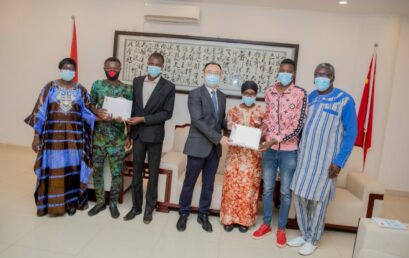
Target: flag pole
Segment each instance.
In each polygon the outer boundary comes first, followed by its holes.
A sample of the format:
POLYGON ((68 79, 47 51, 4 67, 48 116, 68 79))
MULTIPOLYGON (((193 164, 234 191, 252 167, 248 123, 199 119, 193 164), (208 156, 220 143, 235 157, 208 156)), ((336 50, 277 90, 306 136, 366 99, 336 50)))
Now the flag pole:
POLYGON ((78 82, 78 57, 77 44, 76 25, 76 18, 73 14, 71 17, 73 25, 72 38, 71 43, 70 58, 72 58, 77 63, 75 76, 73 80, 76 82, 78 82))
POLYGON ((366 143, 366 136, 367 132, 365 128, 363 136, 363 145, 364 159, 363 163, 362 170, 361 172, 363 173, 365 172, 366 156, 366 147, 365 149, 366 143))
MULTIPOLYGON (((365 155, 366 147, 366 142, 367 128, 367 124, 364 128, 363 141, 363 147, 364 155, 365 159, 363 163, 362 170, 361 172, 364 173, 365 169, 366 159, 366 153, 365 155)), ((376 61, 377 53, 377 49, 379 45, 378 43, 374 43, 374 48, 373 57, 376 61)), ((373 82, 374 78, 374 74, 371 75, 371 79, 373 82)), ((371 85, 373 85, 372 81, 370 84, 371 85)), ((368 121, 367 119, 364 120, 368 121)), ((373 70, 372 72, 374 72, 373 70)))
POLYGON ((365 152, 366 136, 366 129, 364 129, 363 138, 363 143, 362 147, 363 147, 362 149, 364 153, 363 154, 363 158, 364 158, 362 166, 362 171, 360 172, 364 173, 365 171, 365 165, 366 161, 365 163, 366 159, 365 152))

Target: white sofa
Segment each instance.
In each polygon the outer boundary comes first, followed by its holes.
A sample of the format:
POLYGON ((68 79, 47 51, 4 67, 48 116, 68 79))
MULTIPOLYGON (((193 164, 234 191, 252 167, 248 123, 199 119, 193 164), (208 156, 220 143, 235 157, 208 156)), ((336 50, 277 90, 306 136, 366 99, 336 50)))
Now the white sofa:
MULTIPOLYGON (((378 227, 371 219, 361 219, 359 225, 353 256, 353 258, 405 258, 409 257, 409 230, 397 230, 378 227)), ((409 224, 405 224, 408 228, 409 228, 409 224)))
MULTIPOLYGON (((161 168, 158 183, 158 203, 157 210, 160 211, 167 212, 171 208, 178 208, 179 198, 182 188, 186 170, 187 156, 183 152, 184 145, 188 136, 189 126, 188 124, 180 126, 176 126, 174 134, 174 139, 172 148, 162 157, 160 167, 161 168)), ((222 153, 215 181, 213 196, 210 209, 210 213, 218 213, 220 209, 223 179, 224 167, 227 150, 227 146, 223 146, 222 153)), ((202 183, 201 176, 199 176, 193 193, 192 202, 192 210, 197 210, 199 203, 202 183)))
MULTIPOLYGON (((327 228, 333 228, 351 231, 356 231, 357 229, 360 218, 369 218, 373 215, 380 215, 384 193, 384 188, 382 184, 365 173, 359 172, 352 167, 347 165, 338 176, 337 182, 337 186, 334 200, 330 203, 327 210, 325 223, 327 228)), ((294 205, 293 203, 290 210, 288 227, 293 228, 297 228, 294 205)), ((355 148, 351 156, 352 160, 348 161, 354 163, 354 159, 359 159, 361 154, 360 149, 355 148)))
MULTIPOLYGON (((327 210, 326 223, 326 227, 353 231, 357 230, 359 218, 371 217, 380 214, 384 191, 384 187, 377 181, 365 174, 360 172, 347 172, 354 168, 348 165, 341 173, 338 179, 335 199, 331 203, 327 210)), ((168 212, 170 208, 178 208, 179 197, 181 191, 186 170, 187 157, 183 154, 183 150, 189 130, 189 125, 176 126, 174 136, 173 147, 162 158, 160 167, 161 171, 159 176, 158 189, 158 211, 168 212)), ((223 146, 223 152, 216 177, 213 196, 211 206, 211 212, 218 213, 220 209, 225 158, 227 151, 227 146, 223 146)), ((192 204, 193 211, 198 207, 199 203, 201 188, 201 178, 200 175, 193 193, 192 204)), ((297 228, 293 204, 289 216, 288 228, 297 228)), ((355 149, 353 155, 360 158, 360 153, 359 149, 355 149)), ((354 163, 353 157, 351 163, 354 163)))

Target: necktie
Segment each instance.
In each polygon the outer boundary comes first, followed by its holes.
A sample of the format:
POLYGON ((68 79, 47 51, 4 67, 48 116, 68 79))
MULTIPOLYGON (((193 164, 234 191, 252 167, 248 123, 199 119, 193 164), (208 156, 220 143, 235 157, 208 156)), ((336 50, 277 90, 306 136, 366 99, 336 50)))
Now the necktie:
POLYGON ((216 91, 212 91, 211 94, 211 98, 213 103, 215 114, 219 113, 218 112, 218 105, 216 95, 216 91))

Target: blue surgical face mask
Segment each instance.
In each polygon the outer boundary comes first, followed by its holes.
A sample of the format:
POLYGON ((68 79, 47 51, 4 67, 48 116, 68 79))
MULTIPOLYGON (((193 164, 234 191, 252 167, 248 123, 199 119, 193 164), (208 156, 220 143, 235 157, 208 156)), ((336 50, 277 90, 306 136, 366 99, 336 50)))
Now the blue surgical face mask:
POLYGON ((330 86, 330 79, 326 77, 316 77, 314 81, 315 87, 316 87, 318 91, 323 92, 327 90, 330 86))
POLYGON ((62 69, 61 71, 60 69, 60 77, 65 81, 72 81, 75 76, 75 71, 70 70, 66 69, 62 69))
POLYGON ((282 86, 287 86, 292 82, 293 78, 293 74, 291 73, 284 72, 280 72, 279 74, 278 72, 278 80, 282 86))
POLYGON ((160 73, 161 75, 161 67, 157 66, 155 66, 149 65, 148 68, 148 73, 151 77, 156 78, 160 73))
POLYGON ((220 76, 216 74, 206 74, 205 77, 205 84, 209 87, 215 87, 219 85, 220 83, 220 76))
POLYGON ((256 101, 256 97, 248 96, 242 96, 242 102, 248 107, 252 106, 256 101))

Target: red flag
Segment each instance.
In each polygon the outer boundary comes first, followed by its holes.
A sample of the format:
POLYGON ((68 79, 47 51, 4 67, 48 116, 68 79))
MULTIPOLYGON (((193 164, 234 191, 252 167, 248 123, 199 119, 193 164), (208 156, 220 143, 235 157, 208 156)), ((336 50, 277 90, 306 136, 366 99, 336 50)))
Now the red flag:
POLYGON ((373 78, 372 87, 369 113, 368 118, 368 122, 365 140, 364 143, 364 165, 365 163, 366 157, 368 149, 371 147, 372 139, 373 118, 374 106, 374 99, 375 87, 376 71, 377 65, 376 58, 375 56, 375 60, 373 78))
POLYGON ((374 53, 371 60, 367 76, 362 95, 362 97, 358 114, 358 133, 355 145, 363 148, 364 152, 364 165, 365 163, 368 149, 371 147, 372 135, 373 112, 374 100, 375 85, 376 71, 376 57, 374 53), (373 62, 374 64, 374 71, 372 76, 372 72, 373 62), (368 103, 369 105, 369 114, 368 111, 368 103))
POLYGON ((365 130, 365 125, 368 111, 370 84, 372 76, 373 57, 372 57, 366 79, 362 95, 362 97, 359 109, 358 116, 358 133, 357 138, 355 144, 356 146, 363 147, 364 146, 365 130))
POLYGON ((78 61, 77 44, 76 27, 75 19, 73 18, 74 21, 73 26, 73 30, 72 41, 71 45, 70 58, 74 59, 77 65, 75 76, 73 80, 76 82, 78 82, 78 61))

